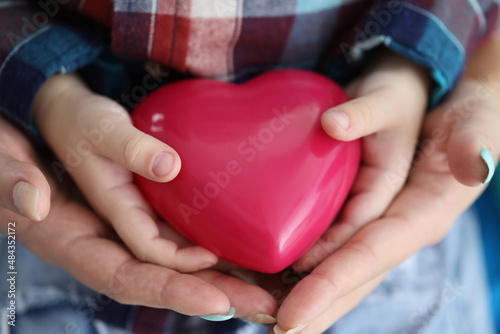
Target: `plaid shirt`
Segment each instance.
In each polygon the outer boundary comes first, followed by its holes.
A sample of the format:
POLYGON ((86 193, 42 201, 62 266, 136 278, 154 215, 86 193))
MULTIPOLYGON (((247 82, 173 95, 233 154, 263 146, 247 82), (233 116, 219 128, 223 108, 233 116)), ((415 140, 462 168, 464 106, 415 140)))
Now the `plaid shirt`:
POLYGON ((498 22, 500 0, 259 0, 115 0, 39 0, 30 2, 25 0, 0 0, 1 37, 0 42, 0 111, 27 128, 30 124, 30 108, 35 93, 49 75, 75 70, 95 61, 108 44, 116 55, 141 59, 151 59, 182 72, 225 80, 242 81, 262 71, 285 67, 298 67, 320 71, 343 83, 358 73, 366 58, 364 53, 382 44, 429 68, 435 83, 432 99, 433 103, 439 101, 456 83, 463 71, 465 61, 479 42, 498 22), (78 19, 77 15, 87 17, 88 21, 78 19))
MULTIPOLYGON (((64 73, 102 63, 110 44, 114 55, 143 60, 150 59, 177 70, 195 75, 240 82, 260 72, 282 67, 298 67, 319 71, 341 82, 346 82, 358 73, 367 59, 364 55, 379 45, 384 45, 428 68, 435 82, 432 99, 435 104, 456 84, 462 73, 466 61, 482 38, 492 31, 499 21, 499 0, 252 0, 36 0, 0 0, 0 111, 27 129, 31 128, 30 109, 37 90, 49 76, 55 73, 64 73)), ((197 318, 190 318, 146 308, 140 308, 129 314, 135 321, 121 326, 137 333, 190 333, 237 333, 245 325, 236 320, 220 324, 208 324, 197 318)), ((110 318, 103 312, 102 317, 109 322, 110 318)))

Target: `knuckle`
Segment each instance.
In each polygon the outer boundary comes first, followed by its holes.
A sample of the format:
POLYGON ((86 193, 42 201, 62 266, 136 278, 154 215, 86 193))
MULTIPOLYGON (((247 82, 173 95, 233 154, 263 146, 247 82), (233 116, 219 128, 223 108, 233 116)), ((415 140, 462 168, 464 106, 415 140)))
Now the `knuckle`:
POLYGON ((123 119, 127 122, 131 123, 131 117, 124 107, 117 102, 111 100, 107 108, 112 114, 117 116, 118 117, 123 119))
MULTIPOLYGON (((339 237, 338 229, 331 228, 325 232, 320 238, 317 243, 317 247, 316 247, 324 253, 328 255, 332 254, 335 250, 339 248, 343 241, 341 237, 339 237)), ((337 223, 339 224, 343 224, 343 222, 341 223, 337 223)))
POLYGON ((342 231, 344 236, 342 242, 344 242, 353 235, 361 228, 367 224, 368 224, 368 220, 352 219, 348 219, 344 221, 342 221, 338 226, 342 227, 342 231))
POLYGON ((326 273, 317 271, 313 271, 310 275, 305 278, 308 280, 317 281, 315 282, 310 282, 316 285, 321 286, 325 291, 326 293, 335 298, 341 295, 343 288, 339 286, 337 282, 333 279, 326 273))
POLYGON ((303 271, 312 269, 333 253, 333 250, 330 245, 326 244, 320 240, 307 254, 307 256, 301 259, 300 267, 303 271))
POLYGON ((175 298, 178 294, 178 287, 184 283, 181 281, 187 277, 183 275, 171 274, 166 274, 162 281, 164 282, 159 292, 155 295, 156 303, 159 305, 164 305, 165 301, 169 301, 175 298))
POLYGON ((141 158, 147 147, 145 138, 141 136, 133 136, 125 141, 123 148, 123 159, 125 163, 129 168, 129 169, 136 170, 139 165, 143 160, 141 158))
POLYGON ((373 124, 374 116, 374 110, 372 105, 370 104, 365 104, 364 108, 362 111, 361 115, 364 123, 368 125, 372 125, 373 124))
POLYGON ((123 262, 118 266, 114 270, 105 289, 102 293, 119 302, 123 303, 127 303, 129 298, 127 296, 127 287, 128 283, 133 279, 128 272, 131 265, 135 262, 132 258, 123 262))
POLYGON ((372 247, 362 240, 357 240, 348 243, 342 248, 345 250, 357 255, 359 260, 364 264, 362 267, 367 269, 372 267, 374 264, 377 265, 380 263, 380 260, 372 247))
POLYGON ((373 102, 369 101, 361 101, 355 105, 353 111, 357 114, 359 119, 366 125, 371 126, 374 120, 374 109, 373 102))

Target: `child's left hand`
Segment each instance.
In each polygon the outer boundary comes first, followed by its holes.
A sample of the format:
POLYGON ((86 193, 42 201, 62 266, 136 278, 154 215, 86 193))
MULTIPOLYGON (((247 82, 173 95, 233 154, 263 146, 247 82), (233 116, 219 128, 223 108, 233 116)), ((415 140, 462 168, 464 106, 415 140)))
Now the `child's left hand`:
MULTIPOLYGON (((68 74, 60 76, 52 76, 40 89, 33 104, 33 119, 42 136, 64 164, 92 207, 113 227, 123 241, 139 260, 156 264, 181 272, 190 272, 209 267, 217 262, 217 257, 207 250, 199 246, 179 248, 175 242, 161 237, 157 223, 158 219, 133 182, 133 171, 156 182, 168 182, 178 174, 181 164, 178 154, 169 146, 133 127, 129 116, 123 107, 108 98, 92 93, 75 74, 68 74)), ((61 165, 53 164, 57 172, 62 173, 61 165)))

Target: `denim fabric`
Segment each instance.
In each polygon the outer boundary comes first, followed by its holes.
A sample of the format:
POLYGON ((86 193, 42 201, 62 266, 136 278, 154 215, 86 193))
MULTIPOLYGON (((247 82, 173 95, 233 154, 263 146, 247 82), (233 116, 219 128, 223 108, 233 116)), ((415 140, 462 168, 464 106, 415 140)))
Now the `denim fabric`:
POLYGON ((488 279, 491 291, 491 305, 495 319, 496 334, 500 334, 500 261, 497 260, 500 253, 500 206, 496 203, 500 203, 500 178, 496 177, 496 184, 497 188, 490 186, 476 202, 481 220, 481 231, 485 256, 488 275, 488 279))
MULTIPOLYGON (((351 312, 335 324, 327 333, 358 334, 478 334, 494 334, 491 312, 489 308, 489 289, 486 282, 480 236, 475 212, 472 208, 459 219, 450 233, 440 244, 425 248, 391 271, 381 285, 377 288, 351 312)), ((16 290, 16 327, 9 326, 6 321, 7 293, 8 286, 5 278, 0 284, 1 315, 0 334, 105 334, 115 334, 130 333, 137 310, 137 306, 123 306, 95 293, 79 284, 62 270, 39 260, 21 245, 17 243, 16 256, 17 273, 16 290)), ((268 329, 246 324, 236 319, 223 323, 210 323, 198 317, 187 317, 172 313, 164 333, 182 334, 207 333, 265 334, 268 329)), ((6 239, 3 235, 0 239, 0 259, 7 259, 6 239)), ((3 273, 8 272, 6 262, 1 260, 3 273)))
POLYGON ((445 240, 434 246, 425 248, 391 271, 382 284, 376 289, 352 312, 339 321, 330 333, 408 334, 412 333, 427 334, 461 334, 494 333, 491 312, 489 308, 489 288, 486 280, 481 241, 477 220, 474 211, 470 210, 461 217, 445 240))

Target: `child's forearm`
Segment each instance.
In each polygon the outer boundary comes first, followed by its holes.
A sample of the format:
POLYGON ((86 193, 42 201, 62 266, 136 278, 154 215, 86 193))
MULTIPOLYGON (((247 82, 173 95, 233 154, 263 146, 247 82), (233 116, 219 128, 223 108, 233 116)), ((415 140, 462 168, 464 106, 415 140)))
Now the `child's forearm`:
POLYGON ((103 33, 97 32, 92 25, 79 24, 75 22, 62 22, 57 19, 63 13, 58 4, 50 16, 38 6, 35 1, 0 1, 0 114, 27 130, 32 130, 31 107, 36 94, 42 85, 52 74, 60 72, 65 73, 75 71, 93 62, 101 53, 106 44, 106 40, 103 33))

